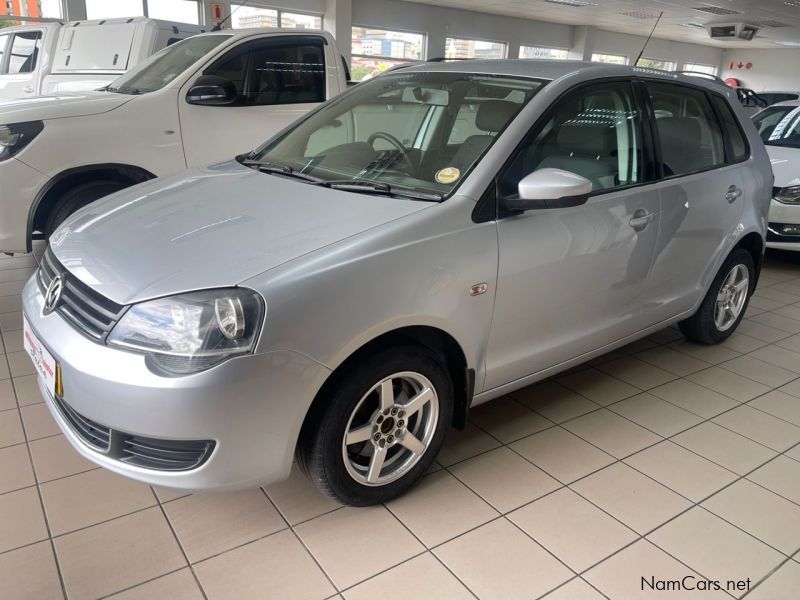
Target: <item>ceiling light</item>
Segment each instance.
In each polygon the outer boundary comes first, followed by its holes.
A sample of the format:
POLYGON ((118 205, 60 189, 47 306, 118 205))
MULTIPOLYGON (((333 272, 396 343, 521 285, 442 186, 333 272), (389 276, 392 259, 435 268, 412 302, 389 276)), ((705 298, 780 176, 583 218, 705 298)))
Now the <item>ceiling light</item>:
MULTIPOLYGON (((738 11, 734 10, 716 6, 704 6, 696 7, 692 8, 692 10, 718 15, 727 15, 742 14, 738 11)), ((798 3, 800 6, 800 1, 798 3)))
POLYGON ((597 2, 587 1, 589 0, 544 0, 545 2, 565 6, 574 7, 597 6, 597 2))

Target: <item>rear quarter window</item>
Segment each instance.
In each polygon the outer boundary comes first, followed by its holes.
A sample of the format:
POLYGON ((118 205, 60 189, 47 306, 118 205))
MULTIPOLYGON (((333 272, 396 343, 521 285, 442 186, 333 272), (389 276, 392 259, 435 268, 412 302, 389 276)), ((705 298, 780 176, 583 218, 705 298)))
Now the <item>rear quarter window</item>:
POLYGON ((736 163, 745 160, 749 157, 749 148, 747 142, 740 125, 728 102, 722 97, 714 95, 712 100, 718 112, 721 122, 723 133, 726 139, 728 150, 727 163, 736 163))

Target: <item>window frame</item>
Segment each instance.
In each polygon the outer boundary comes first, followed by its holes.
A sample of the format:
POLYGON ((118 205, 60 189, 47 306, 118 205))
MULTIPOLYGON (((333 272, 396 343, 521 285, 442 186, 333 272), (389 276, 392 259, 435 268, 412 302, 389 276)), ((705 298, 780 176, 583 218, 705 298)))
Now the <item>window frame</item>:
POLYGON ((0 57, 0 76, 8 74, 8 66, 10 59, 9 51, 11 42, 13 38, 13 32, 4 33, 0 29, 0 37, 5 37, 5 43, 0 49, 1 52, 0 57))
POLYGON ((472 57, 473 58, 465 57, 455 57, 447 58, 446 55, 447 40, 451 39, 458 40, 476 42, 483 42, 495 44, 501 44, 503 47, 503 56, 498 59, 484 59, 487 60, 501 60, 508 59, 508 54, 510 45, 509 42, 495 39, 478 38, 470 37, 465 37, 454 35, 449 35, 445 37, 445 52, 443 58, 446 60, 483 60, 483 59, 472 57))

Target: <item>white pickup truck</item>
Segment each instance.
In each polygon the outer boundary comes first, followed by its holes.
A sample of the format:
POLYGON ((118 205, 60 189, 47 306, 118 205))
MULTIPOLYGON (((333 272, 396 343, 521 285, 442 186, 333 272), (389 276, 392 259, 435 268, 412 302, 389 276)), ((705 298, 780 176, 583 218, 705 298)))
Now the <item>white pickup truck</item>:
POLYGON ((159 50, 185 38, 205 30, 199 26, 139 17, 86 21, 73 21, 68 23, 48 22, 0 29, 0 99, 11 99, 56 92, 92 90, 106 85, 159 50))
POLYGON ((102 196, 152 178, 229 159, 251 150, 325 100, 343 92, 349 78, 347 67, 330 34, 323 31, 271 29, 224 30, 197 35, 165 48, 109 85, 104 91, 44 96, 0 103, 0 252, 30 252, 33 238, 49 235, 70 213, 102 196))

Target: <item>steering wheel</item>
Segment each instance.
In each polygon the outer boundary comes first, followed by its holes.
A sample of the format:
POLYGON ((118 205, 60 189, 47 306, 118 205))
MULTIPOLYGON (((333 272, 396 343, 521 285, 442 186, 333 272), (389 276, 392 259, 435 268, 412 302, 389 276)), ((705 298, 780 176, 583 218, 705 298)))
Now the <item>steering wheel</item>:
POLYGON ((410 150, 404 146, 402 142, 392 135, 388 133, 379 131, 370 135, 366 140, 370 145, 374 147, 374 142, 379 139, 382 139, 388 142, 398 150, 401 154, 402 158, 409 170, 409 175, 413 175, 416 170, 416 168, 409 156, 410 150))

